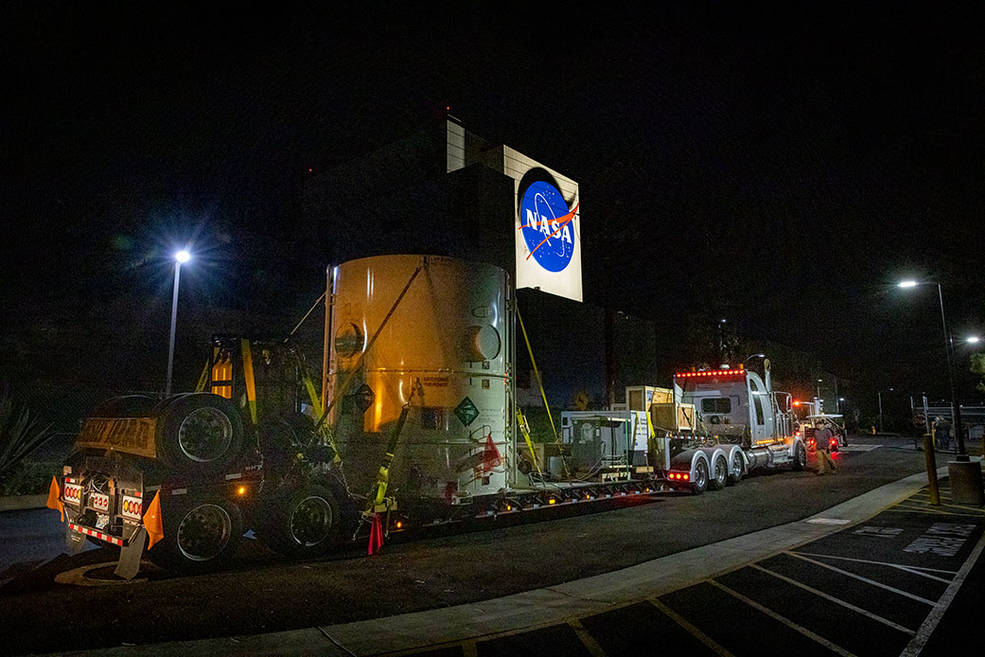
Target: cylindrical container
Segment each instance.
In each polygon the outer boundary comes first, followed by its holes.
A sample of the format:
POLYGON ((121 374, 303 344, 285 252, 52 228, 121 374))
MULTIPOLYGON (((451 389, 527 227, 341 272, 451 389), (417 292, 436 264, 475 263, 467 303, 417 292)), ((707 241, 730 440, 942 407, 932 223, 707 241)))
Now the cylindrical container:
POLYGON ((509 285, 506 273, 498 267, 436 256, 394 255, 351 260, 329 271, 329 293, 333 295, 327 398, 336 398, 331 418, 346 477, 352 493, 370 493, 403 408, 407 406, 407 418, 397 434, 388 491, 400 500, 441 499, 457 504, 477 495, 494 494, 505 488, 513 450, 512 424, 509 401, 511 393, 509 285))

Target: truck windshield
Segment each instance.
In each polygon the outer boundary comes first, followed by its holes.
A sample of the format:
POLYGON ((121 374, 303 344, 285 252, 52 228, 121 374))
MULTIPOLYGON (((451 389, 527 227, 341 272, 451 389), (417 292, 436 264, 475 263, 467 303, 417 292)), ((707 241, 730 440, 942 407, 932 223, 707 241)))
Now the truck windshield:
POLYGON ((730 399, 726 397, 721 398, 706 398, 701 400, 701 407, 702 413, 718 413, 727 414, 731 412, 731 406, 730 399))

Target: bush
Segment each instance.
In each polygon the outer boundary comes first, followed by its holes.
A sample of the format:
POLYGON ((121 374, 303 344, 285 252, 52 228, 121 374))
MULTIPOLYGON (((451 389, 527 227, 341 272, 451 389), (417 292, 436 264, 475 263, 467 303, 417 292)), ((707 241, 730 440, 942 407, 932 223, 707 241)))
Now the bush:
POLYGON ((23 461, 8 471, 0 480, 0 496, 34 495, 47 493, 52 477, 61 473, 62 463, 53 461, 23 461))

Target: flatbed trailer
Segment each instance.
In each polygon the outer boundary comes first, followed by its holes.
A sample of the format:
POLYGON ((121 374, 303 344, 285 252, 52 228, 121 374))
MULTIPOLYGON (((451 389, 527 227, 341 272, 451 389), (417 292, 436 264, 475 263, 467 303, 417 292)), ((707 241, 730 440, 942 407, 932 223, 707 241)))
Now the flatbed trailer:
POLYGON ((79 550, 87 538, 120 547, 119 577, 134 578, 145 555, 162 566, 190 571, 213 569, 229 560, 247 529, 273 549, 292 557, 314 557, 367 538, 369 553, 379 549, 386 535, 408 529, 651 494, 664 485, 650 464, 587 477, 552 476, 543 464, 520 457, 531 446, 516 439, 520 431, 514 386, 516 308, 507 275, 499 268, 430 256, 389 256, 352 261, 328 271, 322 392, 319 397, 301 352, 289 342, 217 336, 195 391, 160 399, 133 395, 106 401, 87 418, 62 477, 53 481, 48 504, 64 513, 69 550, 79 550))

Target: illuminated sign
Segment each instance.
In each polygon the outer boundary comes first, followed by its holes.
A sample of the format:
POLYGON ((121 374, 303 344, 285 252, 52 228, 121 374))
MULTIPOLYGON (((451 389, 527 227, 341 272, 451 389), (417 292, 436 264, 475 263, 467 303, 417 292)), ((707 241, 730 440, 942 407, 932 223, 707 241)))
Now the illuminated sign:
POLYGON ((542 268, 550 272, 561 272, 571 263, 575 248, 575 234, 573 220, 576 215, 577 207, 569 209, 559 190, 549 183, 542 181, 533 182, 526 190, 520 204, 520 230, 528 250, 527 261, 532 257, 542 268))

